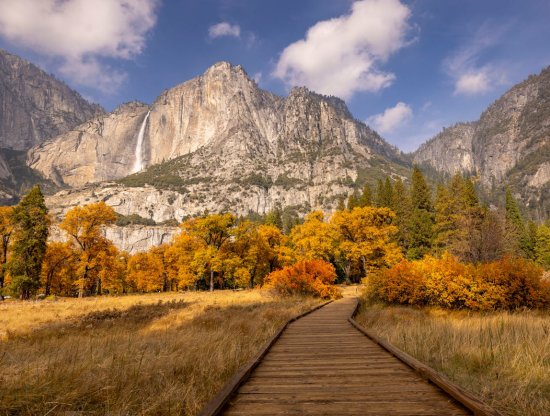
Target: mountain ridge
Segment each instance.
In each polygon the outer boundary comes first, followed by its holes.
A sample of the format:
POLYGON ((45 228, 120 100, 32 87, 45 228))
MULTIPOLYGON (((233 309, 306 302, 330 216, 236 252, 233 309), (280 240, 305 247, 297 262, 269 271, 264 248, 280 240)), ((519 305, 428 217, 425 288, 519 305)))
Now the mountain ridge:
POLYGON ((483 111, 478 120, 468 123, 458 123, 446 129, 420 146, 412 155, 414 163, 427 165, 445 174, 463 173, 474 175, 490 197, 501 195, 505 186, 510 186, 515 194, 535 217, 540 219, 550 217, 550 66, 512 87, 483 111))

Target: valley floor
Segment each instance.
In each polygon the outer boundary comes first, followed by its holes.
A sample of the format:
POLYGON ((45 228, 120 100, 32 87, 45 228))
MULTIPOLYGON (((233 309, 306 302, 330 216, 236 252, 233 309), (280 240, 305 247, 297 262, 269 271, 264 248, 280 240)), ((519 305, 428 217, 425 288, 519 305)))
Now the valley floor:
POLYGON ((364 305, 357 321, 397 347, 442 373, 461 386, 475 394, 488 404, 506 415, 550 415, 550 313, 533 311, 483 313, 462 311, 449 311, 437 309, 374 305, 364 305))
POLYGON ((83 411, 87 414, 193 415, 198 413, 205 404, 244 363, 248 361, 275 332, 291 317, 311 308, 321 301, 310 299, 280 299, 258 290, 235 292, 231 291, 137 295, 118 297, 46 300, 38 302, 0 302, 0 415, 68 414, 75 411, 83 411))

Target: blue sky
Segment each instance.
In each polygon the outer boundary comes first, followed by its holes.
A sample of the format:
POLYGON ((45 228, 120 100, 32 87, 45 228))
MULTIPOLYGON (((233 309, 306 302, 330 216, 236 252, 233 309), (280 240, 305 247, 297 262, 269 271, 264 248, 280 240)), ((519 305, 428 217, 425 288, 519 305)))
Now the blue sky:
POLYGON ((261 87, 284 96, 293 85, 304 85, 319 92, 344 97, 356 119, 367 122, 389 141, 406 151, 412 150, 446 126, 457 122, 477 119, 482 111, 511 86, 550 64, 550 1, 545 0, 259 0, 66 0, 0 0, 0 47, 29 59, 66 82, 85 96, 111 110, 123 102, 138 100, 150 103, 164 90, 200 74, 217 61, 224 60, 243 65, 251 77, 256 77, 261 87))

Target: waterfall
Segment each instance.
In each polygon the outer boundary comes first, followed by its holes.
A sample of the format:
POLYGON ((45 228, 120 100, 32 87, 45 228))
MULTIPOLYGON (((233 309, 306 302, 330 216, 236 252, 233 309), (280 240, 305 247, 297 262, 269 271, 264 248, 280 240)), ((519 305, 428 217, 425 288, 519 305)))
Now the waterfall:
POLYGON ((135 152, 135 162, 131 173, 137 173, 143 169, 143 163, 142 152, 144 135, 147 122, 149 117, 150 111, 149 109, 141 125, 138 135, 136 147, 135 152))

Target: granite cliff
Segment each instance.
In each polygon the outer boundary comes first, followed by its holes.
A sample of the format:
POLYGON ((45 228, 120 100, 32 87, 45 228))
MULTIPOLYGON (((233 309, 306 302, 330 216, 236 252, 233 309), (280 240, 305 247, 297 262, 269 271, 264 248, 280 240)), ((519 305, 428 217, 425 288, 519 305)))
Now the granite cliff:
POLYGON ((88 119, 103 113, 102 107, 89 103, 76 92, 63 83, 26 60, 0 49, 0 202, 7 203, 14 202, 29 186, 37 182, 49 187, 38 175, 25 165, 25 152, 31 147, 41 143, 45 140, 70 130, 88 119))
POLYGON ((538 74, 513 87, 484 111, 479 120, 472 123, 460 123, 445 130, 421 146, 412 156, 415 163, 428 165, 440 172, 451 174, 458 172, 471 173, 477 176, 482 187, 489 194, 499 194, 504 186, 509 185, 536 218, 544 218, 550 216, 550 66, 538 74))
POLYGON ((198 214, 206 210, 211 212, 229 210, 244 215, 250 212, 265 213, 277 205, 296 207, 305 211, 314 208, 332 209, 340 197, 346 196, 364 183, 386 175, 406 175, 408 163, 401 153, 363 123, 353 119, 344 102, 334 97, 321 96, 303 88, 294 88, 285 99, 260 89, 242 68, 222 62, 211 67, 202 75, 162 93, 151 106, 134 103, 122 106, 110 114, 99 116, 68 132, 34 147, 29 153, 28 164, 59 185, 85 188, 64 198, 93 199, 93 195, 101 195, 120 212, 130 209, 142 216, 162 221, 198 214), (118 186, 102 183, 119 179, 118 186))

